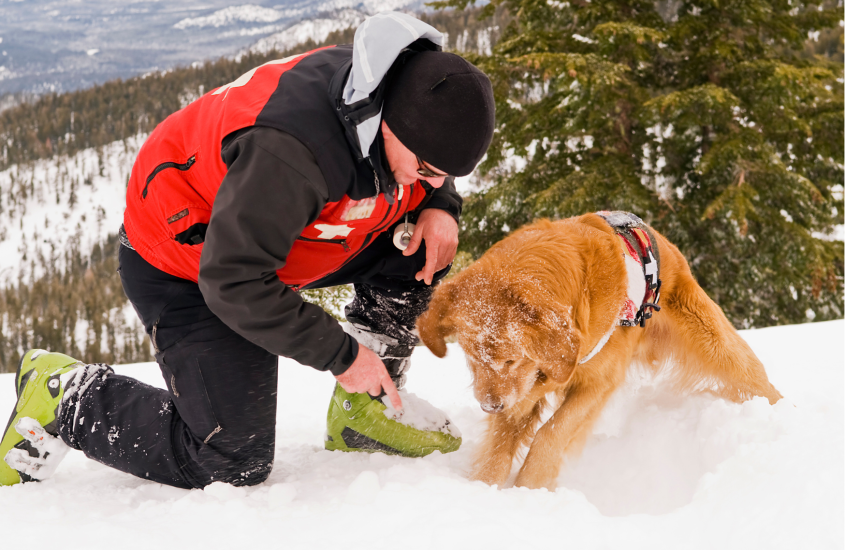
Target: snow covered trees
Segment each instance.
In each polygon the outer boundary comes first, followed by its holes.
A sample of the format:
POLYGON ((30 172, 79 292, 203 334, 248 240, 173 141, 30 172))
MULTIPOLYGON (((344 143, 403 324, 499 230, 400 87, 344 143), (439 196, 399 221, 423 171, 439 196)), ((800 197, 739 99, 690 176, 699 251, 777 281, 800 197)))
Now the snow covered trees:
MULTIPOLYGON (((831 237, 843 214, 843 65, 824 57, 801 55, 809 35, 837 27, 841 9, 809 0, 494 0, 488 10, 504 6, 515 16, 490 55, 472 59, 492 76, 497 95, 498 131, 482 169, 492 186, 470 198, 465 206, 462 247, 476 256, 511 230, 537 217, 560 218, 594 210, 617 209, 635 212, 677 244, 688 259, 699 282, 738 327, 763 326, 842 317, 843 245, 831 237)), ((449 0, 436 5, 464 7, 468 0, 449 0)))
POLYGON ((87 362, 128 363, 152 360, 151 347, 140 323, 125 298, 120 279, 116 272, 118 247, 117 236, 113 234, 102 245, 96 244, 89 256, 83 256, 75 245, 61 254, 66 257, 60 262, 57 258, 31 257, 32 264, 38 264, 42 275, 30 277, 28 281, 21 275, 17 282, 0 288, 0 372, 15 372, 21 357, 30 347, 58 351, 82 358, 87 362), (59 271, 55 266, 64 264, 65 270, 59 271))

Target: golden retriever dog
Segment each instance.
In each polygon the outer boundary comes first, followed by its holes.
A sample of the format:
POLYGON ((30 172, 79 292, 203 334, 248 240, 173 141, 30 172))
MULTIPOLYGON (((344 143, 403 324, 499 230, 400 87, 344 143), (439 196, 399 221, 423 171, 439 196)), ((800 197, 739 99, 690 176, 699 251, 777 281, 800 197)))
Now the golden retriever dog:
POLYGON ((719 308, 698 285, 680 251, 657 232, 642 226, 653 239, 660 265, 659 306, 643 326, 620 326, 620 312, 629 304, 630 286, 623 241, 603 216, 589 214, 559 221, 542 220, 522 228, 489 249, 477 262, 437 287, 429 308, 418 320, 418 331, 425 345, 438 357, 446 356, 446 338, 455 333, 473 376, 474 394, 484 411, 489 413, 487 432, 475 460, 472 478, 502 487, 509 478, 514 457, 527 447, 527 454, 514 482, 518 486, 553 489, 565 456, 579 452, 608 399, 625 378, 629 365, 636 360, 651 369, 670 368, 678 391, 709 391, 737 403, 761 395, 774 404, 782 396, 768 380, 764 367, 719 308))

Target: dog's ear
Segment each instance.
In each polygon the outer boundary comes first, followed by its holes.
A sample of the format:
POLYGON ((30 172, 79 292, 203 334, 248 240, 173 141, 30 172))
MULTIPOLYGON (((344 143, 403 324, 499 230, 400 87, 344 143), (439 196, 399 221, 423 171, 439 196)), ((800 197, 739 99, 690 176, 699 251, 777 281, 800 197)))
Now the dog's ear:
POLYGON ((420 316, 417 322, 417 326, 420 337, 425 345, 438 357, 445 357, 447 351, 445 338, 456 331, 450 315, 457 290, 449 283, 441 283, 435 290, 427 311, 420 316))
POLYGON ((560 384, 566 384, 576 368, 582 340, 582 334, 570 317, 559 312, 547 310, 539 313, 540 322, 535 325, 526 333, 526 353, 540 365, 540 370, 550 378, 560 384))

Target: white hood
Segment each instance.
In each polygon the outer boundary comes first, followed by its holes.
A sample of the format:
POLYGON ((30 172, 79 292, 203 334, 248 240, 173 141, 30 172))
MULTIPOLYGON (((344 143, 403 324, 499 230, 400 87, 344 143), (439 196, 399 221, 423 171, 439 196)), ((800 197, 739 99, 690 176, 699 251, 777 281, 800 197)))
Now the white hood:
MULTIPOLYGON (((367 98, 377 88, 388 71, 403 49, 419 39, 427 39, 442 48, 443 42, 443 35, 433 27, 409 15, 398 12, 384 12, 367 18, 357 29, 354 37, 352 69, 343 90, 343 100, 347 106, 367 98)), ((377 134, 381 119, 381 110, 377 115, 366 120, 356 127, 363 158, 369 156, 369 149, 377 134)))

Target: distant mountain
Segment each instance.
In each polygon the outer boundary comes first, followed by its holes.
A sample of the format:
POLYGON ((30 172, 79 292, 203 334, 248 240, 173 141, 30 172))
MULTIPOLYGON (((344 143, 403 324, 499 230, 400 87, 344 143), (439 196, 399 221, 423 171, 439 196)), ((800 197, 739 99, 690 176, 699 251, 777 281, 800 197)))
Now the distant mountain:
MULTIPOLYGON (((233 4, 231 0, 182 0, 178 2, 163 2, 156 0, 87 0, 83 3, 60 0, 0 0, 0 94, 60 92, 84 88, 116 78, 124 78, 173 68, 237 53, 264 38, 280 33, 305 20, 317 18, 317 22, 298 27, 275 43, 291 44, 308 36, 320 41, 331 31, 357 24, 367 15, 380 11, 398 9, 423 10, 423 0, 253 0, 248 4, 233 4)), ((273 48, 265 42, 260 48, 273 48)))
POLYGON ((249 52, 264 54, 274 50, 282 52, 293 49, 298 45, 310 41, 317 43, 324 42, 330 33, 358 27, 369 14, 359 9, 343 9, 328 15, 318 16, 292 25, 284 30, 260 39, 249 47, 249 52))

